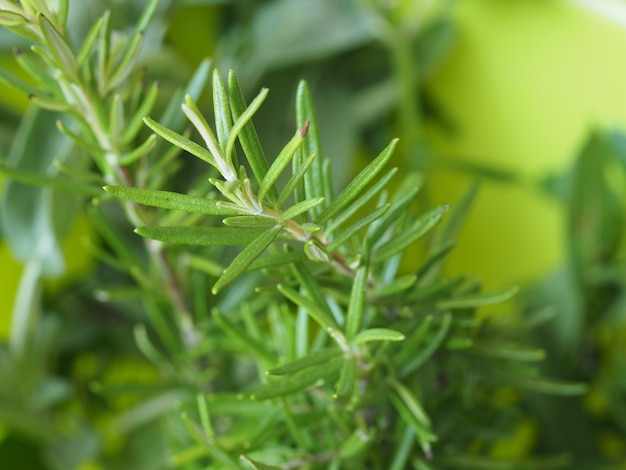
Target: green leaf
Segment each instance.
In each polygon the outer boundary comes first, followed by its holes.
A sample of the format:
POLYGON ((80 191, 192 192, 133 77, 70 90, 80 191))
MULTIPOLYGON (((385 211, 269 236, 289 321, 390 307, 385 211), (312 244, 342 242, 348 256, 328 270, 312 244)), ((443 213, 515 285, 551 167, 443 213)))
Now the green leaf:
POLYGON ((509 344, 491 343, 482 341, 471 349, 470 353, 498 359, 516 361, 531 362, 544 360, 546 356, 545 350, 535 348, 527 347, 514 344, 509 344))
POLYGON ((421 426, 428 428, 431 426, 431 421, 427 415, 422 405, 405 385, 393 379, 390 383, 392 389, 406 405, 421 426))
POLYGON ((397 172, 397 168, 392 168, 371 187, 366 193, 361 196, 339 215, 333 219, 332 223, 329 223, 326 229, 327 232, 331 232, 337 227, 344 223, 351 217, 369 201, 383 189, 395 174, 397 172))
POLYGON ((4 10, 0 10, 0 25, 5 26, 11 26, 26 25, 28 22, 27 18, 20 14, 19 13, 2 9, 4 10))
POLYGON ((155 14, 159 4, 161 0, 149 0, 136 24, 136 31, 145 31, 155 14))
POLYGON ((48 96, 35 94, 31 94, 28 98, 33 103, 39 107, 51 111, 55 111, 61 113, 70 113, 75 111, 75 107, 71 104, 66 101, 59 99, 52 98, 48 96))
POLYGON ((358 196, 372 180, 383 168, 387 164, 393 153, 397 145, 398 140, 394 139, 381 153, 378 157, 374 160, 351 181, 345 189, 341 192, 337 198, 328 205, 320 215, 316 218, 314 222, 320 225, 327 221, 339 212, 358 196))
POLYGON ((278 178, 294 156, 296 152, 303 142, 307 132, 308 124, 305 123, 303 127, 297 131, 291 140, 286 144, 268 170, 264 178, 260 184, 260 188, 258 192, 258 200, 262 202, 278 178))
POLYGON ((214 68, 213 75, 213 104, 214 108, 215 124, 218 141, 223 152, 228 153, 227 144, 232 126, 232 121, 227 93, 221 76, 218 70, 214 68))
POLYGON ((360 429, 356 429, 342 444, 340 448, 340 453, 341 459, 349 459, 365 451, 366 448, 374 442, 374 438, 376 433, 376 429, 371 429, 366 433, 360 429))
POLYGON ((0 81, 7 85, 13 89, 18 92, 23 93, 29 96, 33 94, 37 91, 33 86, 4 69, 4 67, 0 67, 0 81))
POLYGON ((219 206, 216 200, 166 191, 118 186, 110 186, 104 186, 104 190, 115 197, 148 206, 169 209, 184 211, 194 213, 212 215, 228 215, 237 214, 236 211, 219 206))
POLYGON ((530 391, 541 393, 563 396, 577 396, 585 394, 588 390, 589 386, 585 383, 565 381, 540 377, 535 377, 498 369, 496 374, 508 382, 511 382, 517 386, 530 391))
POLYGON ((461 309, 472 308, 500 303, 510 299, 518 293, 519 289, 518 287, 513 287, 511 288, 492 293, 485 293, 473 294, 454 298, 441 301, 436 304, 437 309, 442 310, 461 309))
POLYGON ((333 397, 337 399, 343 399, 351 397, 355 390, 357 376, 356 361, 353 357, 344 360, 342 368, 336 388, 336 391, 333 397))
POLYGON ((452 321, 452 316, 450 313, 446 313, 440 323, 439 328, 435 335, 431 338, 427 345, 417 352, 413 349, 414 343, 413 341, 408 341, 404 344, 411 346, 411 350, 403 350, 400 354, 408 353, 412 359, 403 365, 399 373, 399 377, 405 377, 421 367, 436 351, 442 344, 450 328, 452 321))
POLYGON ((217 309, 213 309, 213 318, 217 325, 231 338, 238 342, 240 346, 250 351, 253 355, 261 357, 267 361, 274 362, 274 356, 265 348, 265 344, 260 343, 247 334, 242 327, 238 327, 228 318, 220 313, 217 309))
POLYGON ((258 461, 250 458, 244 455, 240 455, 239 458, 243 461, 250 465, 254 470, 281 470, 282 467, 280 467, 272 465, 265 464, 258 461))
POLYGON ((103 195, 99 187, 86 184, 68 178, 64 178, 56 176, 47 176, 40 172, 25 170, 17 168, 13 168, 0 161, 0 173, 19 182, 35 186, 40 186, 88 197, 95 197, 103 195))
POLYGON ((223 223, 228 226, 251 227, 268 227, 275 226, 277 222, 275 218, 265 216, 243 215, 223 219, 223 223))
MULTIPOLYGON (((248 119, 238 133, 238 138, 240 142, 241 146, 256 179, 259 184, 263 181, 268 170, 269 166, 260 143, 255 129, 251 121, 248 119)), ((235 121, 239 121, 248 108, 242 94, 234 72, 231 70, 228 77, 228 83, 229 99, 232 116, 235 121)), ((275 195, 271 193, 272 197, 275 195)))
POLYGON ((394 380, 391 384, 392 393, 389 396, 393 405, 406 423, 411 426, 417 438, 425 453, 430 453, 430 443, 437 441, 437 436, 433 434, 430 428, 430 421, 419 402, 409 390, 405 386, 394 380))
POLYGON ((296 166, 297 154, 293 161, 293 166, 294 170, 292 175, 281 192, 277 200, 277 206, 280 207, 286 202, 289 197, 294 191, 316 158, 316 154, 310 154, 304 161, 297 165, 296 166))
POLYGON ((316 240, 310 239, 305 243, 304 248, 304 252, 309 259, 313 261, 326 263, 330 262, 330 256, 324 246, 316 240))
POLYGON ((192 227, 176 226, 172 227, 164 226, 143 226, 135 229, 135 232, 141 236, 173 244, 182 244, 202 246, 223 246, 248 244, 254 241, 259 235, 261 231, 257 229, 252 229, 221 227, 192 227))
POLYGON ((297 305, 303 308, 320 326, 326 330, 331 329, 336 329, 337 326, 333 318, 313 301, 309 298, 302 295, 290 288, 279 283, 276 288, 286 297, 297 305))
POLYGON ((78 65, 74 54, 62 35, 43 14, 38 14, 38 20, 47 44, 64 73, 74 82, 78 82, 78 65))
POLYGON ((301 214, 307 212, 323 203, 325 199, 324 197, 316 197, 318 198, 307 199, 298 203, 284 211, 280 218, 281 223, 296 217, 301 214))
POLYGON ((41 84, 40 90, 34 90, 30 93, 35 94, 44 90, 49 94, 55 96, 61 96, 63 92, 62 91, 58 80, 54 76, 50 74, 50 67, 45 61, 41 60, 39 56, 35 54, 24 53, 18 49, 14 49, 14 55, 16 60, 22 69, 32 76, 35 80, 41 84))
POLYGON ((342 350, 335 348, 330 349, 324 349, 310 353, 303 357, 282 366, 269 370, 267 374, 276 375, 287 375, 302 371, 317 364, 324 363, 342 354, 342 350))
POLYGON ((157 134, 150 134, 146 140, 141 144, 137 146, 129 152, 123 154, 118 160, 121 165, 125 166, 135 162, 141 158, 145 157, 148 153, 154 149, 158 140, 157 134))
POLYGON ((370 296, 374 298, 380 298, 392 296, 399 294, 412 287, 416 282, 419 276, 413 275, 406 275, 393 280, 392 282, 386 285, 377 288, 371 291, 370 296))
POLYGON ((349 227, 342 230, 328 245, 328 250, 332 252, 339 248, 342 244, 348 240, 359 231, 384 215, 390 207, 390 204, 385 204, 357 221, 349 227))
MULTIPOLYGON (((365 311, 365 301, 367 289, 367 285, 369 274, 369 265, 364 262, 356 271, 351 291, 346 318, 346 335, 349 340, 355 337, 360 330, 365 311)), ((365 261, 369 256, 367 246, 364 255, 365 261)))
POLYGON ((133 35, 127 43, 128 45, 123 57, 120 60, 115 71, 111 75, 107 83, 106 90, 109 91, 114 90, 121 87, 126 79, 129 77, 134 70, 139 57, 140 51, 144 36, 143 32, 139 31, 133 35))
POLYGON ((191 436, 193 436, 197 443, 205 447, 214 460, 220 463, 220 468, 234 470, 241 470, 238 462, 219 446, 213 436, 206 436, 203 432, 199 425, 189 418, 188 413, 182 413, 181 418, 191 436))
MULTIPOLYGON (((300 264, 292 263, 291 266, 292 271, 298 283, 306 293, 309 299, 313 301, 317 308, 324 312, 326 317, 332 320, 333 315, 329 307, 320 285, 318 281, 309 270, 306 264, 300 264)), ((328 325, 332 327, 336 327, 336 323, 333 320, 328 325)))
POLYGON ((257 259, 274 240, 281 231, 283 230, 281 226, 277 226, 269 230, 265 231, 250 243, 232 262, 224 271, 213 287, 212 291, 215 295, 224 287, 232 282, 247 269, 254 260, 257 259))
POLYGON ((375 251, 375 257, 377 261, 383 260, 403 251, 431 230, 440 220, 442 216, 448 209, 450 205, 444 204, 426 213, 413 222, 410 226, 405 229, 398 235, 375 251))
POLYGON ((95 156, 103 153, 103 149, 99 145, 98 143, 94 141, 88 140, 80 134, 76 133, 69 129, 66 123, 59 119, 56 124, 58 129, 64 134, 71 139, 74 143, 88 152, 95 156))
POLYGON ((254 400, 263 400, 285 396, 304 390, 316 384, 337 374, 345 361, 341 358, 335 358, 299 372, 261 386, 254 391, 250 397, 254 400))
POLYGON ((171 130, 165 127, 148 117, 143 119, 144 123, 157 134, 169 142, 190 153, 200 159, 208 163, 217 169, 219 169, 217 163, 211 153, 207 150, 194 142, 171 130))
POLYGON ((234 148, 235 142, 243 129, 251 120, 253 116, 258 110, 266 98, 270 90, 263 88, 250 104, 234 121, 226 147, 226 157, 229 159, 234 148))
POLYGON ((440 245, 436 250, 428 250, 431 252, 420 266, 417 272, 417 275, 420 280, 419 285, 426 285, 436 279, 436 274, 438 274, 438 267, 441 266, 442 262, 445 258, 456 246, 456 242, 452 240, 440 245))
POLYGON ((372 328, 360 332, 352 339, 351 344, 359 344, 367 342, 378 341, 392 341, 396 342, 405 340, 405 335, 400 332, 393 330, 385 328, 372 328))
POLYGON ((206 146, 213 157, 217 168, 223 177, 228 181, 236 180, 238 176, 231 159, 224 155, 220 148, 216 138, 211 128, 192 97, 186 94, 184 103, 182 107, 183 112, 198 132, 204 141, 206 146))
POLYGON ((77 62, 78 66, 82 66, 89 58, 91 54, 94 50, 94 46, 100 35, 101 30, 104 25, 105 17, 103 16, 96 21, 89 31, 83 42, 83 43, 76 57, 77 62))
POLYGON ((454 209, 447 219, 445 226, 439 229, 432 246, 431 251, 436 251, 437 249, 455 239, 460 231, 468 215, 470 209, 480 188, 480 184, 476 181, 470 186, 459 201, 454 205, 454 209))
MULTIPOLYGON (((304 145, 304 155, 315 154, 319 158, 312 165, 309 172, 304 173, 305 191, 306 198, 321 196, 327 197, 330 202, 331 188, 326 187, 325 180, 323 175, 321 146, 318 123, 314 105, 308 85, 303 79, 298 86, 296 94, 296 115, 298 128, 302 128, 308 122, 309 133, 304 145)), ((314 216, 320 215, 321 209, 312 211, 314 216)))
POLYGON ((150 87, 145 97, 141 100, 141 104, 130 118, 123 131, 121 137, 121 142, 127 144, 136 137, 138 132, 141 130, 144 119, 151 111, 155 105, 159 90, 159 86, 158 82, 154 82, 150 87))
POLYGON ((373 225, 368 237, 371 243, 374 244, 379 241, 384 234, 400 219, 402 214, 406 212, 407 208, 414 202, 420 189, 420 185, 414 185, 399 199, 392 202, 389 210, 377 223, 373 225))

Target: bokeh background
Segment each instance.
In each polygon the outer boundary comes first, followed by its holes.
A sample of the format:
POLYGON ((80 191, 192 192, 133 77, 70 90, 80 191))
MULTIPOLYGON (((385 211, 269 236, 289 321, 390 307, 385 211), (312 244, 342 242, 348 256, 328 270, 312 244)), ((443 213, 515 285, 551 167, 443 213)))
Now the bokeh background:
MULTIPOLYGON (((183 1, 162 1, 158 19, 149 31, 143 58, 149 76, 161 82, 164 96, 189 78, 202 59, 209 56, 220 70, 234 69, 248 97, 265 85, 271 95, 255 122, 267 148, 277 150, 292 128, 294 91, 300 78, 308 79, 317 103, 325 156, 331 158, 339 176, 347 179, 394 136, 402 138, 395 165, 426 173, 423 206, 457 201, 477 180, 481 186, 446 270, 478 277, 489 291, 516 284, 523 288, 519 299, 508 307, 512 319, 548 309, 554 318, 529 339, 549 352, 545 370, 566 379, 586 381, 592 388, 584 398, 554 400, 534 396, 523 405, 535 418, 520 421, 518 432, 492 450, 494 455, 512 459, 563 451, 580 457, 581 468, 626 468, 626 367, 624 318, 626 282, 622 225, 625 201, 626 131, 626 3, 618 0, 351 0, 183 1)), ((79 216, 64 239, 65 274, 48 279, 45 289, 49 299, 61 298, 69 306, 77 282, 94 270, 94 262, 80 241, 94 230, 79 216)), ((109 6, 118 29, 130 28, 144 3, 95 0, 88 2, 71 1, 70 30, 78 45, 89 25, 109 6)), ((0 241, 0 339, 7 339, 23 266, 7 237, 0 241)), ((100 374, 121 382, 130 370, 152 372, 124 355, 102 363, 98 347, 86 344, 72 361, 73 374, 83 381, 100 374)), ((29 100, 3 85, 0 89, 0 155, 7 155, 29 100)), ((0 462, 24 458, 36 444, 0 426, 0 462)), ((0 66, 19 74, 12 51, 25 43, 4 31, 0 35, 0 66)), ((44 456, 10 468, 51 468, 44 456)), ((122 445, 111 435, 103 447, 113 455, 122 445)), ((517 407, 520 398, 504 390, 503 404, 517 407)), ((87 452, 80 469, 98 468, 87 452)), ((151 468, 139 458, 129 468, 151 468)))

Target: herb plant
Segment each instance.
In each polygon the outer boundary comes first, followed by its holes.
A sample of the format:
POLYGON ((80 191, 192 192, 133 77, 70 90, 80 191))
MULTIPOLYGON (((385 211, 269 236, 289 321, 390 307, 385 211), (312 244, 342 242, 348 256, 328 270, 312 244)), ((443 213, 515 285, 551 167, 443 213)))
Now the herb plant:
MULTIPOLYGON (((247 105, 234 71, 225 77, 204 60, 185 89, 159 104, 159 85, 147 83, 138 62, 146 27, 158 11, 158 0, 150 0, 129 36, 112 31, 112 12, 106 12, 87 33, 80 48, 73 48, 66 26, 68 1, 2 1, 0 24, 34 43, 29 50, 16 52, 16 59, 32 79, 26 82, 4 70, 1 78, 47 112, 30 110, 2 171, 9 179, 3 198, 3 235, 27 265, 14 312, 10 340, 1 357, 0 413, 10 434, 25 435, 39 451, 43 468, 78 468, 88 462, 108 468, 380 468, 512 468, 510 463, 490 459, 483 448, 500 439, 519 417, 519 409, 502 409, 494 398, 501 389, 530 390, 568 395, 581 393, 585 386, 545 379, 536 375, 543 351, 518 344, 517 336, 534 323, 509 326, 479 316, 478 308, 511 299, 517 288, 482 294, 479 283, 463 277, 446 278, 440 271, 477 187, 473 187, 448 215, 449 205, 417 211, 422 175, 411 170, 401 177, 390 167, 398 141, 394 140, 338 191, 330 158, 325 158, 312 93, 304 80, 295 89, 295 120, 291 137, 274 158, 268 158, 252 120, 269 93, 265 88, 247 105), (42 277, 60 271, 59 241, 71 218, 86 213, 99 238, 87 243, 98 263, 89 279, 99 301, 122 320, 114 328, 104 322, 91 346, 102 358, 110 344, 118 357, 132 356, 150 378, 115 385, 97 372, 85 381, 50 358, 80 348, 67 331, 103 308, 91 297, 80 301, 44 300, 40 294, 42 277), (38 207, 42 231, 29 236, 36 226, 17 225, 24 200, 38 207), (201 110, 201 92, 211 80, 213 120, 201 110), (408 270, 401 263, 409 257, 418 258, 408 270), (40 159, 33 169, 26 164, 35 154, 40 159), (77 303, 90 309, 71 314, 77 303), (48 304, 57 314, 42 310, 48 304)), ((523 468, 552 468, 569 464, 565 454, 526 460, 523 468)))

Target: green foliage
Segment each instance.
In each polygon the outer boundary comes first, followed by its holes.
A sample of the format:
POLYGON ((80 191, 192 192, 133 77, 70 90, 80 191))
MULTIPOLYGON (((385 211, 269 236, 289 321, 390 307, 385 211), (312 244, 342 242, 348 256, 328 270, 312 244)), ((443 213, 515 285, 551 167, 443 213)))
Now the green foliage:
MULTIPOLYGON (((248 106, 234 71, 225 78, 204 60, 186 84, 163 98, 159 84, 147 82, 139 63, 151 20, 166 18, 157 0, 150 0, 123 33, 114 30, 116 12, 107 10, 84 35, 80 48, 75 48, 68 26, 68 2, 0 0, 0 24, 35 44, 15 57, 32 79, 32 84, 3 71, 0 78, 46 111, 29 111, 0 170, 11 180, 3 189, 2 235, 26 265, 13 317, 10 341, 0 351, 0 415, 8 437, 0 443, 0 459, 7 461, 16 440, 38 450, 37 466, 52 469, 99 465, 103 468, 284 468, 555 468, 570 463, 559 447, 537 459, 504 463, 483 450, 508 434, 522 410, 501 408, 494 398, 502 388, 567 396, 583 394, 585 387, 575 375, 565 382, 540 375, 544 349, 519 342, 538 322, 531 317, 512 327, 480 314, 479 308, 509 300, 518 288, 484 294, 476 280, 444 277, 441 269, 477 189, 473 186, 461 202, 424 211, 420 193, 422 174, 389 167, 401 150, 405 161, 424 164, 415 131, 421 119, 409 98, 400 105, 404 143, 394 139, 343 184, 323 145, 321 128, 331 113, 317 113, 312 89, 303 80, 290 91, 295 107, 285 144, 262 146, 259 113, 270 92, 263 88, 248 106), (41 295, 43 278, 60 266, 60 240, 77 213, 86 214, 99 237, 87 243, 98 266, 72 289, 46 300, 41 295), (201 96, 208 82, 212 82, 212 119, 201 96)), ((315 31, 321 40, 313 43, 308 21, 297 25, 292 47, 282 55, 260 43, 277 39, 263 34, 289 16, 296 3, 277 0, 253 17, 249 39, 258 39, 239 58, 247 80, 269 69, 343 51, 379 37, 393 57, 398 88, 415 97, 402 71, 412 61, 403 31, 372 2, 300 2, 298 8, 329 21, 327 31, 315 31)), ((421 67, 431 68, 452 34, 437 20, 417 36, 434 38, 417 56, 421 67)), ((581 266, 600 255, 593 243, 577 246, 581 266)), ((572 198, 573 219, 597 213, 594 207, 572 198)), ((579 176, 594 175, 603 188, 602 173, 586 158, 579 176)))

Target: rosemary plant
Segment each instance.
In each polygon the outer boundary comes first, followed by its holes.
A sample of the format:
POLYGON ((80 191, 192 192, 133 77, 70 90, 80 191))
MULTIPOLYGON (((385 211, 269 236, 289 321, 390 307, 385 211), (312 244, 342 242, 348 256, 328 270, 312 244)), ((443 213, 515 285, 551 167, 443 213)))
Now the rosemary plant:
MULTIPOLYGON (((475 281, 441 276, 441 268, 476 188, 472 189, 435 233, 450 206, 442 205, 421 214, 415 208, 423 177, 411 171, 401 177, 390 167, 397 141, 393 141, 340 191, 334 191, 332 162, 324 156, 312 95, 305 81, 297 85, 294 134, 275 157, 268 160, 252 120, 269 93, 265 88, 247 105, 234 72, 224 79, 204 61, 183 93, 174 96, 159 118, 146 117, 156 109, 158 85, 146 85, 137 64, 144 31, 157 10, 158 0, 150 0, 131 35, 121 39, 112 33, 110 12, 97 21, 76 53, 66 32, 67 1, 59 1, 56 10, 43 0, 1 1, 0 23, 34 42, 30 52, 18 52, 16 58, 37 83, 36 88, 3 70, 2 79, 29 95, 34 105, 60 113, 58 127, 71 143, 91 156, 96 174, 66 169, 67 175, 50 177, 5 164, 0 169, 11 178, 78 194, 103 244, 89 244, 101 264, 124 274, 131 296, 142 303, 137 315, 127 306, 126 318, 133 318, 135 346, 160 376, 149 386, 130 394, 141 401, 114 422, 108 432, 126 433, 156 419, 164 423, 167 454, 152 468, 341 468, 350 469, 509 468, 509 463, 492 461, 480 447, 498 439, 517 418, 517 410, 500 409, 492 397, 503 387, 566 394, 579 394, 584 386, 539 378, 535 365, 544 352, 515 343, 515 332, 476 314, 478 308, 510 299, 518 289, 484 294, 475 281), (212 80, 213 126, 199 108, 200 91, 212 80), (192 155, 203 162, 187 185, 176 172, 192 155), (416 269, 403 269, 402 260, 417 255, 416 269), (116 206, 120 200, 124 223, 116 223, 116 206), (130 223, 140 237, 131 236, 130 223), (191 137, 193 129, 203 144, 191 137)), ((28 305, 17 304, 8 359, 19 365, 29 357, 41 321, 39 297, 33 297, 28 305)), ((565 455, 526 463, 527 468, 551 468, 568 463, 565 455)), ((114 392, 96 378, 91 389, 104 399, 114 392)), ((114 301, 116 292, 99 285, 100 299, 114 301)), ((23 422, 15 418, 7 426, 24 430, 23 422)), ((90 456, 107 466, 107 456, 90 456)), ((35 281, 45 272, 36 264, 35 281)))

